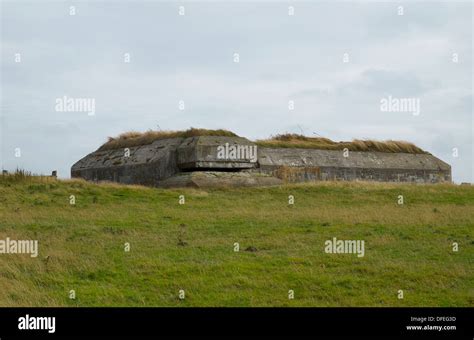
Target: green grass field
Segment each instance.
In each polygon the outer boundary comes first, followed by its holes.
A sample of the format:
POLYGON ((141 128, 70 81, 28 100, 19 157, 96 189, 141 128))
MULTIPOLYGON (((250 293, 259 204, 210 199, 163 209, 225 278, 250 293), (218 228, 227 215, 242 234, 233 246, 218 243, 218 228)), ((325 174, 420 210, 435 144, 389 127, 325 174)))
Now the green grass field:
POLYGON ((34 258, 24 254, 0 254, 0 306, 474 306, 474 186, 349 183, 323 183, 265 188, 215 189, 211 190, 179 189, 168 190, 110 184, 95 184, 82 181, 59 181, 47 178, 0 176, 0 238, 39 240, 39 256, 34 258), (365 257, 353 254, 326 254, 324 242, 333 238, 365 240, 365 257), (288 205, 288 195, 295 197, 294 205, 288 205), (404 196, 404 205, 397 204, 399 194, 404 196), (76 299, 69 299, 70 290, 76 290, 76 299), (179 195, 185 195, 185 204, 179 205, 179 195), (459 251, 453 252, 453 242, 459 243, 459 251), (179 299, 179 290, 185 290, 185 299, 179 299), (294 299, 288 299, 288 290, 294 290, 294 299), (75 195, 75 205, 70 205, 70 195, 75 195), (404 299, 398 299, 398 290, 403 290, 404 299), (236 241, 240 246, 240 252, 233 251, 236 241), (130 252, 124 250, 124 243, 130 243, 130 252))

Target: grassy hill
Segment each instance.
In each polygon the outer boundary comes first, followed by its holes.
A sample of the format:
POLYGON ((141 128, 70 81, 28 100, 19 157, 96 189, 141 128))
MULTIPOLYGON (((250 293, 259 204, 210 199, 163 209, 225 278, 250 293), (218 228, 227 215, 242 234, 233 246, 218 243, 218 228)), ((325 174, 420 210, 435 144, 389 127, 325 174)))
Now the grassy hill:
POLYGON ((167 190, 110 184, 95 184, 82 181, 59 181, 49 178, 0 176, 0 239, 38 239, 40 256, 0 254, 0 306, 474 306, 474 186, 347 183, 324 183, 264 188, 198 190, 194 189, 167 190), (324 252, 324 242, 333 238, 365 240, 365 257, 358 257, 354 254, 328 254, 324 252), (452 242, 459 242, 459 252, 452 252, 452 242), (76 290, 76 300, 69 299, 69 290, 76 290), (185 291, 185 300, 179 300, 178 294, 181 289, 185 291), (288 195, 295 197, 294 205, 288 205, 288 195), (404 196, 404 205, 397 204, 399 194, 404 196), (179 205, 179 195, 185 195, 185 204, 179 205), (288 290, 294 290, 294 300, 288 299, 288 290), (404 299, 397 299, 399 289, 404 291, 404 299), (130 243, 130 252, 124 252, 124 243, 130 243), (75 195, 75 205, 70 205, 70 195, 75 195), (240 246, 240 252, 233 251, 236 241, 240 246))

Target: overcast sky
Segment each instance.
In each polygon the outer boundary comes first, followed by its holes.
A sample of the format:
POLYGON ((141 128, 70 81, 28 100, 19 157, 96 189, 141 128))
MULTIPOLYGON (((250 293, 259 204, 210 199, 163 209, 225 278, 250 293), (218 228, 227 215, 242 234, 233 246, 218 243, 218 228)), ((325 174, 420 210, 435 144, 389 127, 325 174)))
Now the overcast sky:
POLYGON ((2 64, 1 168, 12 171, 17 167, 46 175, 57 169, 61 177, 69 177, 72 164, 101 145, 107 138, 128 130, 207 128, 225 128, 252 139, 265 138, 273 134, 291 132, 322 136, 337 140, 365 139, 394 139, 410 141, 452 165, 455 182, 473 181, 472 56, 472 4, 468 2, 403 3, 403 15, 399 15, 399 3, 349 2, 293 2, 294 15, 289 15, 288 2, 249 1, 242 3, 124 1, 112 4, 107 2, 27 2, 3 1, 2 6, 2 64), (95 99, 95 115, 91 116, 86 112, 57 112, 55 99, 65 97, 95 99), (420 115, 409 112, 385 112, 381 110, 381 99, 394 98, 414 98, 420 101, 420 115), (179 5, 185 6, 185 16, 179 15, 179 5), (123 62, 125 53, 130 54, 130 63, 123 62), (75 15, 70 15, 70 5, 75 5, 75 15), (289 110, 288 103, 293 100, 295 110, 289 110), (234 62, 234 53, 239 53, 239 63, 234 62), (15 157, 16 148, 21 149, 21 157, 15 157), (453 147, 458 149, 458 157, 453 157, 453 147), (180 100, 184 101, 184 110, 179 109, 180 100))

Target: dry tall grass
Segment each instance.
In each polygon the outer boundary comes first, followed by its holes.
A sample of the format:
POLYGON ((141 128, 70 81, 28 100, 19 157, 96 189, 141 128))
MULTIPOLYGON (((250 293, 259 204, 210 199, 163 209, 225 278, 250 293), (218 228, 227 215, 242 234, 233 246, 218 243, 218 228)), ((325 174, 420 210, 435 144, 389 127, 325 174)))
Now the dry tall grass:
POLYGON ((15 171, 10 173, 6 172, 2 172, 0 176, 0 181, 3 182, 8 183, 31 182, 53 182, 57 180, 57 178, 52 176, 38 175, 31 172, 23 169, 17 168, 15 171))
POLYGON ((385 141, 365 140, 358 140, 356 139, 351 142, 336 142, 326 138, 309 137, 297 134, 280 134, 269 139, 259 140, 256 142, 259 146, 266 147, 297 148, 307 148, 329 150, 342 150, 346 148, 351 151, 373 151, 395 153, 427 154, 427 152, 411 143, 404 141, 397 141, 389 140, 385 141))
MULTIPOLYGON (((389 140, 385 141, 365 140, 360 140, 356 139, 350 142, 336 142, 326 138, 309 137, 297 134, 280 134, 267 139, 256 141, 257 145, 264 147, 297 148, 307 148, 329 150, 342 150, 346 148, 351 151, 374 151, 396 153, 426 154, 427 152, 411 143, 404 141, 397 141, 389 140)), ((198 136, 221 136, 236 137, 237 135, 230 131, 221 129, 215 130, 191 128, 184 131, 155 131, 151 130, 144 132, 131 131, 123 133, 116 137, 109 137, 107 142, 100 147, 97 151, 107 150, 144 145, 150 144, 156 140, 181 137, 184 138, 198 136)))
POLYGON ((108 137, 108 141, 101 146, 98 150, 100 151, 120 148, 137 146, 150 144, 156 140, 181 137, 185 138, 197 136, 221 136, 236 137, 237 135, 233 132, 221 129, 215 130, 205 129, 191 128, 184 131, 155 131, 151 130, 144 132, 129 131, 121 134, 117 137, 108 137))

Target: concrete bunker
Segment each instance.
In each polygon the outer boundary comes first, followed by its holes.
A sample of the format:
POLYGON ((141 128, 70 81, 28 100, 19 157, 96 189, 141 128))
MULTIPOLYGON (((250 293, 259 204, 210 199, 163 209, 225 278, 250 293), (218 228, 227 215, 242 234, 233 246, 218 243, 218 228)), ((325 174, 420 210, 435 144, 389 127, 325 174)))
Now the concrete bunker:
MULTIPOLYGON (((347 144, 348 147, 369 148, 365 151, 340 149, 338 144, 329 146, 334 149, 314 148, 306 146, 302 147, 282 147, 281 143, 268 143, 256 142, 234 135, 191 135, 175 133, 137 142, 133 137, 128 141, 114 140, 115 145, 102 147, 86 156, 74 164, 71 169, 71 177, 95 181, 105 181, 161 187, 174 187, 187 186, 198 187, 278 185, 284 183, 331 180, 430 183, 451 182, 451 168, 448 164, 426 152, 411 148, 406 152, 397 152, 393 150, 384 150, 384 144, 373 144, 372 151, 367 145, 347 144)), ((398 144, 387 144, 387 148, 392 147, 398 144)))

